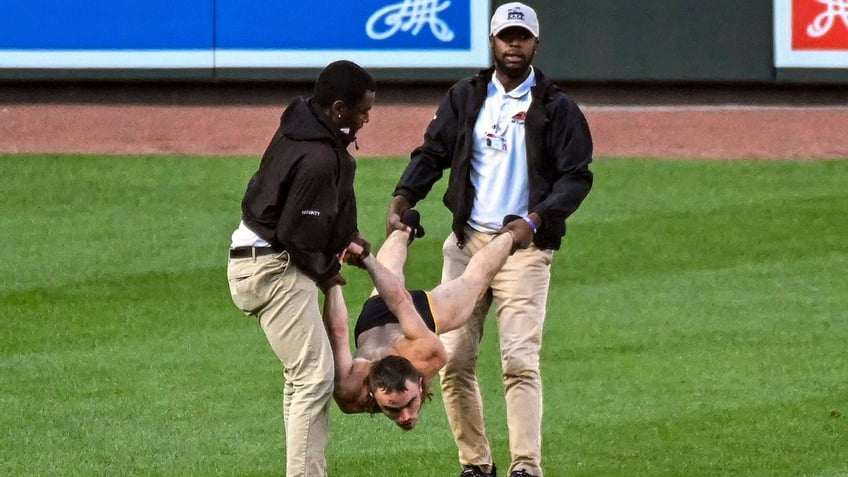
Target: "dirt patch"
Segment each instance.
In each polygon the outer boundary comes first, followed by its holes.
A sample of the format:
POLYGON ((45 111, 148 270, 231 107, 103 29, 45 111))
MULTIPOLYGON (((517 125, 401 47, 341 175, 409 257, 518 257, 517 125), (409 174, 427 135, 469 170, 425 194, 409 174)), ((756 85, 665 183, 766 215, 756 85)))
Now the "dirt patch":
MULTIPOLYGON (((293 94, 309 94, 305 87, 282 90, 230 87, 211 94, 202 87, 183 86, 171 89, 164 85, 150 90, 113 87, 62 88, 8 87, 0 90, 0 153, 55 153, 249 155, 260 155, 277 126, 283 107, 293 94)), ((632 94, 611 95, 588 90, 571 91, 582 105, 593 132, 596 157, 727 158, 848 158, 848 101, 838 96, 797 104, 764 94, 756 104, 746 104, 722 91, 711 96, 679 95, 643 95, 639 105, 632 94)), ((370 122, 360 133, 356 156, 406 156, 418 144, 444 90, 444 86, 424 88, 394 88, 380 91, 370 122)))
POLYGON ((848 108, 770 107, 726 107, 710 109, 695 107, 680 107, 674 110, 660 109, 599 110, 588 107, 585 113, 593 132, 597 155, 617 157, 704 158, 740 158, 777 159, 848 158, 848 108))

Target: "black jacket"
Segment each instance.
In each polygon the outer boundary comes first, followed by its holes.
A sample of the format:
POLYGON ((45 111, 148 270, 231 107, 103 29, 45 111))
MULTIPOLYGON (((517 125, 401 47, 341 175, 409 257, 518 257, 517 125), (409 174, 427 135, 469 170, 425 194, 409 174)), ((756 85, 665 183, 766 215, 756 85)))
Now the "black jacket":
POLYGON ((263 156, 258 169, 249 182, 242 204, 242 219, 251 230, 275 247, 288 251, 295 266, 315 280, 320 281, 336 275, 341 270, 336 255, 344 249, 357 232, 356 205, 353 188, 356 163, 346 149, 353 139, 337 129, 311 99, 296 98, 282 113, 280 125, 263 156))
MULTIPOLYGON (((536 84, 531 90, 532 102, 527 112, 525 124, 529 182, 529 212, 537 212, 543 221, 534 238, 535 246, 544 249, 559 249, 566 230, 565 219, 575 211, 588 194, 593 182, 593 176, 589 169, 593 148, 591 136, 586 119, 575 102, 558 87, 546 79, 539 69, 535 69, 536 84)), ((475 191, 470 179, 474 125, 487 95, 487 88, 495 69, 491 67, 474 76, 455 83, 445 95, 426 131, 423 144, 412 152, 411 159, 393 194, 405 196, 413 205, 425 197, 446 168, 451 169, 448 187, 444 196, 444 203, 453 214, 452 228, 460 243, 464 243, 464 228, 470 217, 475 191)))

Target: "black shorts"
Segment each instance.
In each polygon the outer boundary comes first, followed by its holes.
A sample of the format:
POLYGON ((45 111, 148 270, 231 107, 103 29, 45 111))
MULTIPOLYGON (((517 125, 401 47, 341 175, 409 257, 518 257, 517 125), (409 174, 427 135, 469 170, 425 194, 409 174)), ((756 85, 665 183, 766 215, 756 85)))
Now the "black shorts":
MULTIPOLYGON (((360 334, 370 329, 390 323, 399 323, 398 318, 389 310, 384 301, 378 294, 369 298, 364 304, 355 326, 354 337, 356 342, 360 334)), ((431 331, 436 332, 436 325, 434 316, 430 305, 428 293, 422 290, 411 290, 410 293, 415 307, 424 322, 431 331)))

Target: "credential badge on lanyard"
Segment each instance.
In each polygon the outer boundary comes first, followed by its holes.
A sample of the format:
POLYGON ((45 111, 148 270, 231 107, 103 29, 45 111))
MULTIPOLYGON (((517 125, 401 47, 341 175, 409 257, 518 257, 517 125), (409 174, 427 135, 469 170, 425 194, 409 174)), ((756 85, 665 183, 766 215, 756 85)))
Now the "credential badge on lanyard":
POLYGON ((486 148, 502 151, 508 151, 506 139, 504 136, 499 136, 492 133, 487 133, 484 139, 484 144, 486 148))

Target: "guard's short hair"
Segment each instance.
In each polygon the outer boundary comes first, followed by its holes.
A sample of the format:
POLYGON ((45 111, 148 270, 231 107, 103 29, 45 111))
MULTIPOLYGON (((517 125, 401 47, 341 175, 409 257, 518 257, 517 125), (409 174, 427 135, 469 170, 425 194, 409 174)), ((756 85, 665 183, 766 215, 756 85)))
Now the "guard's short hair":
POLYGON ((314 100, 320 107, 325 108, 330 106, 337 100, 343 101, 348 108, 353 108, 361 102, 367 91, 376 92, 376 84, 371 75, 356 63, 346 60, 340 60, 328 64, 321 72, 315 84, 313 95, 314 100))

